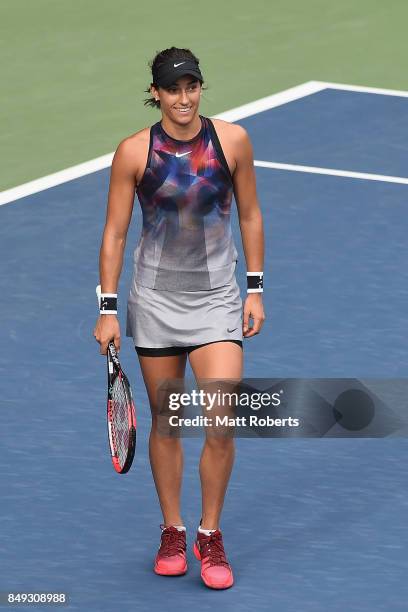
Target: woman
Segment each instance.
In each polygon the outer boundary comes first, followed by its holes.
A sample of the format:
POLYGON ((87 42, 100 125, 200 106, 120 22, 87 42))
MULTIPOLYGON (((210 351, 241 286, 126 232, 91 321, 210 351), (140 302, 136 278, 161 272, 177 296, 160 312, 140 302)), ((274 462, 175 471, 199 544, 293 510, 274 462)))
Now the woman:
MULTIPOLYGON (((243 359, 242 340, 258 334, 265 318, 262 300, 264 243, 262 217, 257 199, 252 147, 246 131, 241 126, 199 115, 199 104, 204 82, 197 57, 189 50, 172 47, 157 54, 151 63, 152 79, 146 104, 161 109, 161 121, 126 138, 118 145, 112 164, 107 214, 100 255, 100 276, 102 295, 109 294, 109 315, 102 311, 93 334, 101 347, 101 354, 106 355, 108 342, 113 338, 116 348, 120 350, 120 331, 116 311, 116 295, 129 223, 131 219, 135 188, 142 208, 144 228, 134 254, 134 272, 128 301, 126 335, 133 338, 152 411, 152 425, 149 442, 150 463, 163 515, 161 544, 155 559, 154 571, 162 576, 186 573, 186 531, 180 512, 183 453, 180 438, 159 436, 157 425, 158 400, 156 387, 160 379, 184 378, 187 355, 196 379, 207 378, 242 379, 243 359), (240 226, 248 273, 248 292, 243 309, 235 274, 237 255, 231 232, 230 211, 233 193, 237 202, 240 226)), ((233 585, 232 569, 226 558, 219 524, 224 498, 234 459, 233 437, 206 435, 199 466, 202 492, 202 516, 194 544, 195 555, 201 560, 201 577, 210 588, 227 588, 233 585)))

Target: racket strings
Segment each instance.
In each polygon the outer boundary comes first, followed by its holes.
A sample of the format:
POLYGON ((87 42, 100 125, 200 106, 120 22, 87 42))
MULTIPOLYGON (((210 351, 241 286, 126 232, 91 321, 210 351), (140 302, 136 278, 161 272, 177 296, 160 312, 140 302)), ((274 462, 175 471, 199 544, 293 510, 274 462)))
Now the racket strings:
POLYGON ((112 393, 112 406, 111 410, 112 422, 112 432, 114 445, 117 453, 120 465, 124 465, 127 457, 129 445, 128 405, 128 400, 124 385, 118 375, 114 383, 112 393))

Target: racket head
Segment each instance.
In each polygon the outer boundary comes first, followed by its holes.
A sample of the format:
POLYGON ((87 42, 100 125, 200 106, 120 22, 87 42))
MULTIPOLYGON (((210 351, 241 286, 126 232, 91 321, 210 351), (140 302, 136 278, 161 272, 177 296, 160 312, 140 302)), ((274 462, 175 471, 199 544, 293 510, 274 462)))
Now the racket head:
POLYGON ((128 472, 132 464, 134 458, 136 443, 136 417, 135 408, 129 381, 121 367, 113 341, 111 341, 108 346, 107 354, 108 380, 107 417, 108 436, 112 461, 115 471, 121 474, 128 472))

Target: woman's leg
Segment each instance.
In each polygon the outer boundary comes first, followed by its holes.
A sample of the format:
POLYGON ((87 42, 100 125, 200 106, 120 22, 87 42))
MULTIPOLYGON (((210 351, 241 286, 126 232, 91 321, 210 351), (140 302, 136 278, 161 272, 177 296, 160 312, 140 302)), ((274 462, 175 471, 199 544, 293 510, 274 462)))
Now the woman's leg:
MULTIPOLYGON (((200 474, 202 493, 202 529, 219 529, 219 522, 224 499, 234 460, 234 438, 230 435, 217 436, 210 433, 206 438, 200 460, 200 474)), ((189 357, 190 363, 197 381, 201 378, 210 378, 219 379, 224 378, 241 379, 243 368, 243 352, 240 346, 232 342, 225 341, 208 344, 191 351, 189 357)))
POLYGON ((180 510, 180 499, 183 465, 183 451, 180 438, 174 438, 160 435, 157 428, 158 422, 157 416, 158 408, 157 385, 160 379, 167 378, 184 378, 186 362, 186 353, 180 355, 166 356, 144 356, 138 355, 143 376, 149 399, 152 417, 152 424, 149 442, 149 454, 152 472, 163 516, 164 525, 183 525, 180 510))

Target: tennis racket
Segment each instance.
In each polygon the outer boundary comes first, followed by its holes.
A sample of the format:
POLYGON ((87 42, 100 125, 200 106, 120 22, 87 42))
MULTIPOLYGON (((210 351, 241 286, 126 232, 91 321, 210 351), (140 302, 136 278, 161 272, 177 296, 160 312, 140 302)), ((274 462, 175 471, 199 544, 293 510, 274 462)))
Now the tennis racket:
MULTIPOLYGON (((123 474, 129 471, 134 458, 136 443, 136 416, 130 383, 120 364, 114 343, 111 339, 108 345, 107 354, 108 387, 107 406, 107 417, 108 437, 113 465, 116 472, 123 474)), ((101 301, 101 287, 99 284, 96 289, 99 308, 101 301)))

